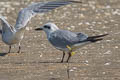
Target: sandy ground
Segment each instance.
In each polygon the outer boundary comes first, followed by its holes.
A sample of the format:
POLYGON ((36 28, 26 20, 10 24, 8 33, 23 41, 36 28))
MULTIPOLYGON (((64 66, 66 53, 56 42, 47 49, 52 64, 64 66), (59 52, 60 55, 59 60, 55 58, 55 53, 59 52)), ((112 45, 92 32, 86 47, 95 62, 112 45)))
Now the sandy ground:
MULTIPOLYGON (((7 53, 8 49, 8 45, 4 44, 0 37, 0 80, 116 80, 120 80, 120 26, 120 0, 83 0, 83 4, 73 4, 59 8, 55 10, 45 14, 41 14, 34 17, 31 21, 27 26, 28 26, 27 30, 26 30, 24 39, 21 44, 22 48, 22 53, 19 54, 17 53, 18 47, 17 45, 12 46, 12 52, 8 54, 7 53), (69 79, 68 78, 68 74, 67 72, 68 68, 68 64, 66 63, 59 63, 61 59, 62 55, 62 52, 55 49, 47 40, 46 36, 44 32, 37 32, 33 30, 37 27, 41 26, 47 22, 54 22, 59 28, 73 31, 82 32, 83 32, 89 35, 96 35, 100 34, 109 33, 109 36, 106 36, 103 41, 88 45, 76 51, 76 53, 71 59, 69 65, 69 79)), ((10 24, 14 25, 19 11, 20 10, 25 7, 29 4, 33 2, 41 1, 45 1, 43 0, 0 0, 0 15, 1 15, 5 16, 7 20, 10 24)))

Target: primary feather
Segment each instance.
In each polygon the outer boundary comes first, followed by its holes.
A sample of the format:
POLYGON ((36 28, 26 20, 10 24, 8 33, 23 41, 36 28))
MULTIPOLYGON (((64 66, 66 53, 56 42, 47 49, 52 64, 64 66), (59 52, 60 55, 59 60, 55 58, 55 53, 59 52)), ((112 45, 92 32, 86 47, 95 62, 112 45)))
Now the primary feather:
POLYGON ((15 28, 18 29, 25 27, 30 19, 36 15, 38 13, 44 13, 59 7, 65 5, 73 3, 77 3, 74 1, 53 1, 49 2, 42 2, 34 3, 30 5, 26 8, 22 9, 19 13, 16 21, 15 28))

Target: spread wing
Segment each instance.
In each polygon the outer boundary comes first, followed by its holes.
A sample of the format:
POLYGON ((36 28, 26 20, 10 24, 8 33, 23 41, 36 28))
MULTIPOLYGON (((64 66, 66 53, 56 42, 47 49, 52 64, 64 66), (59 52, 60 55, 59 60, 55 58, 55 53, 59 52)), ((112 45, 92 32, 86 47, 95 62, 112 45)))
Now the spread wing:
POLYGON ((10 27, 9 23, 7 22, 3 16, 0 16, 0 18, 2 26, 10 27))
POLYGON ((1 23, 2 27, 2 31, 1 29, 0 32, 1 34, 3 30, 4 33, 7 29, 8 30, 13 31, 12 26, 11 28, 11 24, 10 26, 9 24, 3 16, 0 16, 1 23))
POLYGON ((26 8, 22 9, 19 13, 17 18, 15 28, 18 29, 25 27, 30 19, 36 15, 38 13, 42 13, 47 12, 54 9, 59 7, 65 5, 73 3, 77 3, 77 1, 64 1, 60 0, 62 1, 56 1, 46 2, 42 2, 34 3, 30 5, 26 8))

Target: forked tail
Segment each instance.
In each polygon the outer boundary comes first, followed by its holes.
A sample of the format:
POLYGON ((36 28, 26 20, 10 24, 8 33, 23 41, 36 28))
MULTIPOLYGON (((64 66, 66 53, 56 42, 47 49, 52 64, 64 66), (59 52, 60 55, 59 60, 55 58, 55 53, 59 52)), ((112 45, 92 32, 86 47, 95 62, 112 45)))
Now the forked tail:
POLYGON ((107 34, 102 34, 104 35, 92 36, 88 37, 87 40, 88 41, 92 42, 96 42, 104 39, 103 38, 103 37, 109 35, 107 34))

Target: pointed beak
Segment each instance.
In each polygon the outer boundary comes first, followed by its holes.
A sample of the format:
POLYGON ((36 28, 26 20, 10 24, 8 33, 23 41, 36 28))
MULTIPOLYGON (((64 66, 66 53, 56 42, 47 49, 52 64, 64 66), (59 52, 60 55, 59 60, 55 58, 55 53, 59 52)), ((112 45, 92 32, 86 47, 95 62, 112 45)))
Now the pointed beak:
POLYGON ((37 31, 43 30, 43 28, 41 27, 39 28, 34 29, 37 31))

